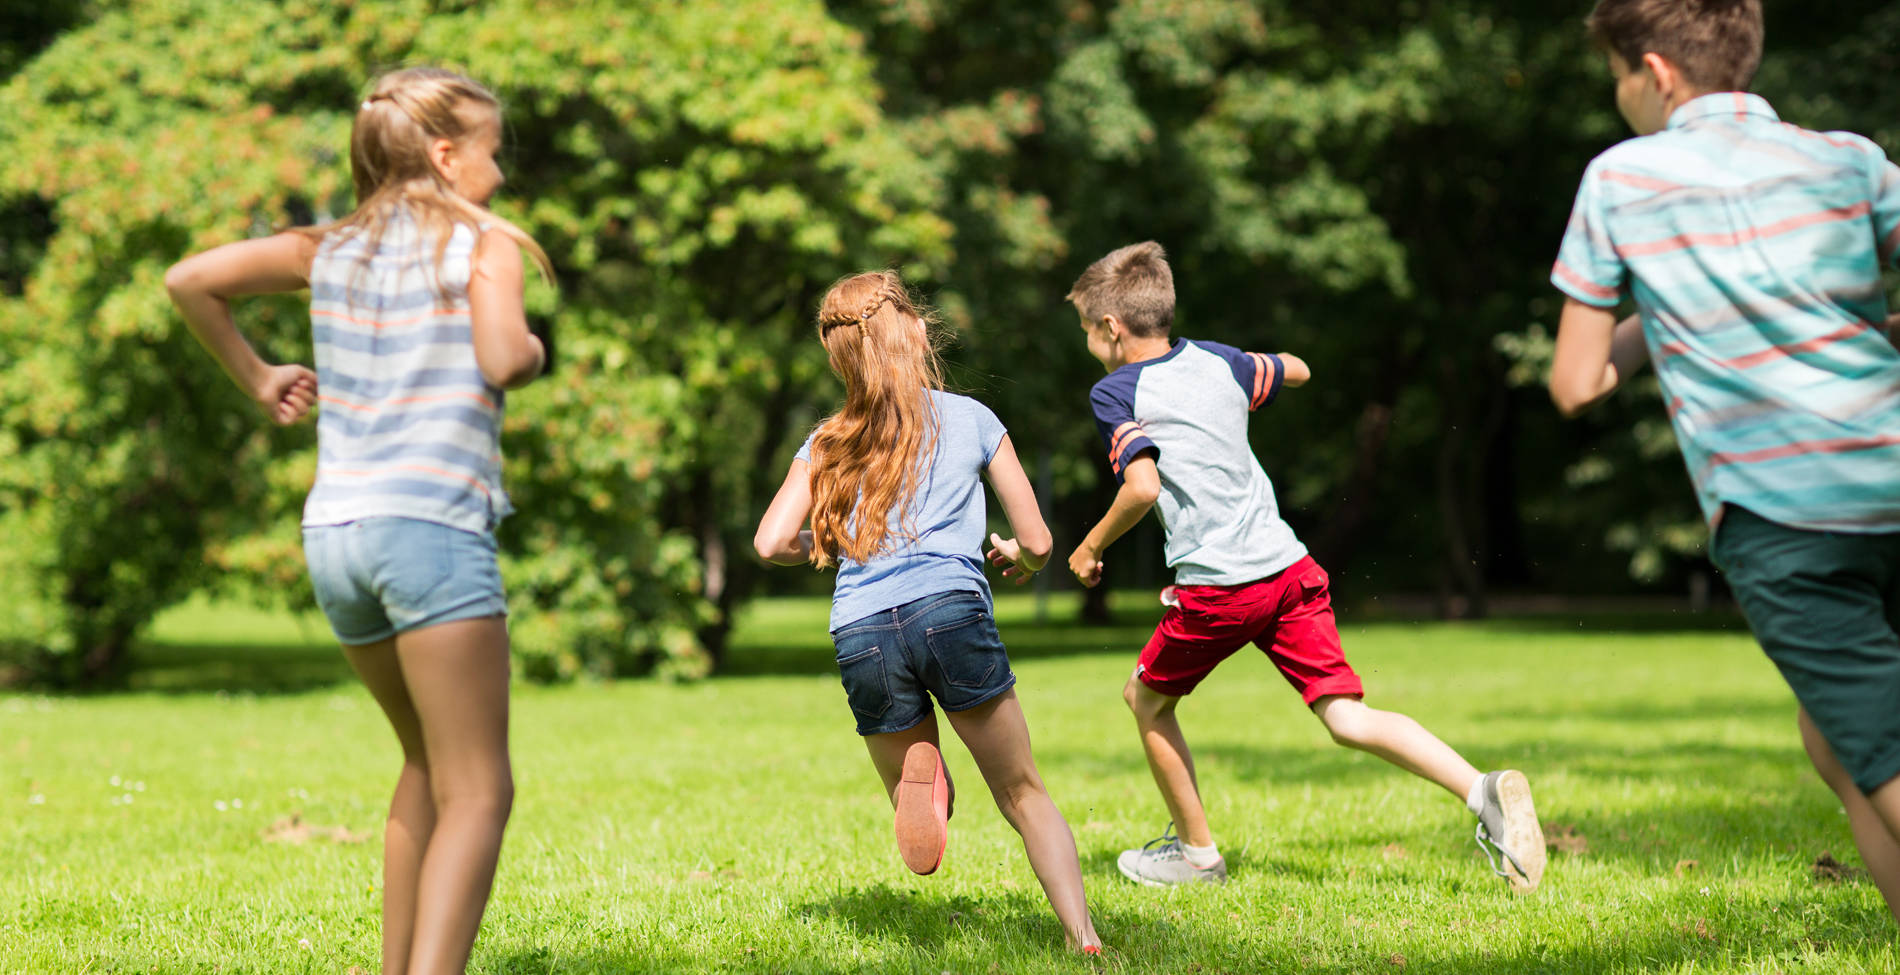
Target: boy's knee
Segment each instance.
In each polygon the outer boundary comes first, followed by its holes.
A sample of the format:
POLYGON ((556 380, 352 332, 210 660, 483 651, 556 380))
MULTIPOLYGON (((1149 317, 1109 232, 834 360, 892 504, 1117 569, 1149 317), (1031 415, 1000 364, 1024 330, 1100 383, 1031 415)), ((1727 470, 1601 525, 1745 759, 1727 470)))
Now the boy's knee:
POLYGON ((1179 699, 1175 697, 1167 696, 1148 687, 1136 677, 1131 677, 1125 686, 1123 696, 1125 702, 1139 723, 1145 725, 1153 722, 1171 711, 1179 699))
POLYGON ((1371 733, 1368 711, 1359 701, 1348 698, 1334 698, 1317 701, 1314 710, 1336 744, 1346 747, 1363 748, 1371 733))

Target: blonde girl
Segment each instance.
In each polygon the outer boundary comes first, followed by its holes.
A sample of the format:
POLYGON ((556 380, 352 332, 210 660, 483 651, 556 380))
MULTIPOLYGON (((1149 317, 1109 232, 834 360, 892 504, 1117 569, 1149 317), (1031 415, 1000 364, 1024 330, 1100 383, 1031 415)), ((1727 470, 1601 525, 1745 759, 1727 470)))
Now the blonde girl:
POLYGON ((349 149, 358 207, 338 223, 218 247, 178 262, 165 283, 195 336, 275 423, 294 424, 320 402, 317 473, 303 517, 305 551, 315 592, 350 662, 390 721, 404 754, 385 830, 382 970, 385 975, 463 973, 489 894, 514 790, 507 744, 509 653, 493 528, 511 509, 500 482, 499 432, 504 390, 527 384, 544 368, 544 346, 526 327, 523 305, 523 249, 548 273, 547 258, 528 236, 484 207, 504 179, 494 159, 501 137, 500 103, 484 86, 446 70, 412 67, 380 77, 356 113, 349 149), (310 288, 316 369, 264 363, 234 328, 229 298, 310 288))
POLYGON ((990 559, 1019 584, 1045 565, 1053 545, 1027 478, 1000 421, 978 401, 944 392, 926 315, 914 305, 895 272, 871 272, 842 279, 822 299, 818 334, 847 393, 843 408, 819 425, 798 453, 756 533, 755 549, 768 562, 838 567, 830 626, 846 696, 873 763, 895 808, 895 828, 902 859, 917 874, 933 873, 943 857, 953 789, 941 761, 932 696, 969 750, 1004 816, 1022 837, 1030 862, 1073 948, 1094 954, 1101 949, 1085 901, 1074 839, 1037 772, 1006 652, 997 634, 981 555, 986 507, 980 477, 986 471, 1015 537, 991 536, 990 559))

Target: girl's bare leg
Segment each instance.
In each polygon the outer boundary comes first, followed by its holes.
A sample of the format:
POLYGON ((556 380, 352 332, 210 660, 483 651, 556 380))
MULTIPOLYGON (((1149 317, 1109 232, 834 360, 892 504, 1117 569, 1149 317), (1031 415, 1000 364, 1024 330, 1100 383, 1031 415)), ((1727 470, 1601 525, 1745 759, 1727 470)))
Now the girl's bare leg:
MULTIPOLYGON (((863 740, 892 804, 896 805, 896 791, 902 775, 905 756, 911 745, 921 741, 937 746, 939 742, 939 732, 934 711, 918 724, 899 732, 863 736, 863 740)), ((954 810, 955 788, 946 769, 945 774, 950 794, 950 808, 954 810)))
POLYGON ((1076 847, 1070 828, 1049 796, 1032 759, 1028 728, 1013 688, 975 708, 947 714, 949 722, 970 751, 1001 812, 1022 837, 1029 860, 1073 948, 1101 945, 1087 908, 1076 847))
POLYGON ((503 834, 513 801, 513 782, 508 750, 508 695, 510 674, 507 631, 502 616, 453 621, 400 634, 395 638, 397 659, 416 712, 428 759, 429 783, 436 819, 420 864, 408 975, 462 975, 489 896, 503 834))
POLYGON ((428 763, 418 719, 396 658, 394 638, 370 644, 342 647, 347 660, 368 689, 394 728, 403 752, 403 763, 389 808, 384 835, 384 889, 382 923, 382 975, 405 975, 407 968, 414 927, 417 888, 423 854, 435 826, 435 810, 430 788, 428 763))

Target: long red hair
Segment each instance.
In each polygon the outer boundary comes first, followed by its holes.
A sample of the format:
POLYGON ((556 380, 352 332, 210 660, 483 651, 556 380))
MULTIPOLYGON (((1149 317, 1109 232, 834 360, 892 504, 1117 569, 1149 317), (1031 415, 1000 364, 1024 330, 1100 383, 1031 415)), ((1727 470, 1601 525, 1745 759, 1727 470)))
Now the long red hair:
POLYGON ((940 423, 928 392, 943 389, 941 366, 931 329, 935 321, 913 301, 895 271, 877 271, 848 276, 831 286, 821 303, 817 326, 832 368, 845 384, 846 398, 841 410, 818 424, 811 446, 811 562, 822 569, 842 557, 865 563, 891 546, 892 513, 904 537, 915 537, 908 527, 909 510, 922 478, 922 462, 933 454, 940 423))

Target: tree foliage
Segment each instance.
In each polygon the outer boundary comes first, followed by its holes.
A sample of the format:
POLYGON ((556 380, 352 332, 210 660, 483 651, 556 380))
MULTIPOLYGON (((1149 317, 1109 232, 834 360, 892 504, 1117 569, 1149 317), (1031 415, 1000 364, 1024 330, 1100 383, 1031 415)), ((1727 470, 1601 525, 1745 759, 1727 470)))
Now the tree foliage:
MULTIPOLYGON (((13 659, 60 680, 97 676, 122 663, 129 639, 157 609, 219 581, 304 599, 296 515, 315 466, 312 429, 269 430, 193 342, 168 305, 159 279, 168 263, 194 250, 348 210, 347 125, 366 82, 381 66, 419 62, 458 65, 497 89, 509 107, 511 181, 501 208, 542 240, 560 271, 557 288, 530 296, 557 353, 553 376, 513 397, 503 438, 508 480, 520 510, 502 534, 519 662, 534 677, 666 669, 700 674, 741 587, 729 550, 773 461, 826 392, 822 359, 807 325, 818 290, 842 272, 901 259, 922 276, 942 269, 951 229, 934 211, 942 180, 883 124, 861 40, 810 2, 727 4, 304 2, 265 5, 219 0, 131 3, 63 36, 0 89, 0 123, 10 150, 0 162, 0 229, 44 222, 50 234, 6 241, 15 284, 0 300, 0 556, 9 564, 0 636, 13 659)), ((269 358, 308 360, 308 328, 300 296, 243 302, 239 322, 269 358)))
MULTIPOLYGON (((1580 23, 1588 5, 1499 0, 754 0, 724 4, 415 0, 105 0, 62 7, 0 6, 12 29, 0 51, 0 537, 0 660, 64 681, 112 673, 137 629, 160 608, 208 586, 307 602, 296 520, 315 463, 311 429, 269 430, 196 348, 166 303, 158 276, 184 252, 347 211, 346 127, 369 77, 394 64, 459 66, 497 89, 508 105, 510 180, 499 207, 542 240, 560 276, 530 294, 531 313, 554 351, 553 375, 512 398, 503 444, 518 512, 501 531, 518 659, 525 675, 699 673, 716 664, 731 613, 762 584, 744 542, 802 433, 837 394, 808 323, 817 294, 834 277, 866 267, 900 266, 938 302, 961 337, 952 380, 995 406, 1045 488, 1061 545, 1078 539, 1110 491, 1085 399, 1096 375, 1061 296, 1085 263, 1118 245, 1153 237, 1169 247, 1178 278, 1180 334, 1302 354, 1317 378, 1255 425, 1256 444, 1292 521, 1340 578, 1442 594, 1445 611, 1479 613, 1495 586, 1607 589, 1672 581, 1701 565, 1704 533, 1650 379, 1580 423, 1559 423, 1539 387, 1560 300, 1545 278, 1586 161, 1626 133, 1580 23)), ((1900 16, 1886 4, 1769 2, 1769 54, 1758 86, 1792 122, 1862 130, 1894 147, 1900 101, 1882 84, 1900 51, 1900 16)), ((301 298, 245 301, 240 324, 271 358, 308 358, 301 298)), ((1157 559, 1150 525, 1115 566, 1157 559)))

